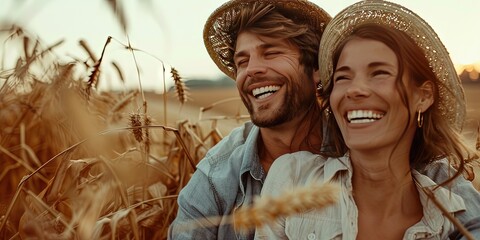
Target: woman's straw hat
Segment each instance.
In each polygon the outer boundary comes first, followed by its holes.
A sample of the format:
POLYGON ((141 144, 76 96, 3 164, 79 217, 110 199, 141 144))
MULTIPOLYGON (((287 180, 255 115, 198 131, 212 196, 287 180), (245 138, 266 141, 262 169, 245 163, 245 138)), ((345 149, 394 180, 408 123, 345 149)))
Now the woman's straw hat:
POLYGON ((330 15, 321 8, 311 2, 304 0, 231 0, 222 5, 211 14, 205 25, 203 35, 204 43, 209 54, 212 59, 222 72, 223 72, 231 78, 235 80, 235 69, 233 61, 233 56, 234 50, 231 44, 236 41, 237 33, 237 29, 230 29, 233 21, 241 9, 247 7, 253 7, 254 4, 271 4, 283 14, 287 17, 291 18, 300 23, 305 23, 311 26, 318 31, 323 32, 326 23, 331 19, 330 15))
POLYGON ((333 72, 332 54, 337 47, 346 37, 350 35, 355 28, 365 23, 375 23, 402 31, 412 38, 423 51, 425 56, 438 79, 436 83, 438 88, 439 102, 437 106, 439 110, 457 130, 461 130, 463 126, 466 114, 465 96, 461 82, 451 60, 448 52, 433 29, 429 25, 426 21, 408 9, 397 4, 385 1, 373 0, 366 0, 354 4, 346 8, 336 15, 326 27, 321 40, 319 55, 319 69, 322 85, 326 87, 333 72))

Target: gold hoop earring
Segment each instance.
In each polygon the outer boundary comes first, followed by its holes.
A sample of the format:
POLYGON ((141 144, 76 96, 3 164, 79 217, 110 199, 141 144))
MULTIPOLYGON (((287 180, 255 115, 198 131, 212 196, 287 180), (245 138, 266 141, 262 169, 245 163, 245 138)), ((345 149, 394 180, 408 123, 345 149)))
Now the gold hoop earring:
POLYGON ((417 118, 417 124, 418 128, 422 128, 423 124, 424 118, 423 114, 419 108, 417 118))

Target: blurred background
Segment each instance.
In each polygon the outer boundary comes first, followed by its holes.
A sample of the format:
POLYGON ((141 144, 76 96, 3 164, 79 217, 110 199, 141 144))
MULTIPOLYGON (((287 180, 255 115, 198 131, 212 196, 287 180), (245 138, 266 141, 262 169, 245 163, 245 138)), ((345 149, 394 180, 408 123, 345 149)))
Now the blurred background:
MULTIPOLYGON (((29 33, 31 38, 39 39, 44 48, 54 45, 53 52, 66 62, 84 62, 88 69, 92 68, 91 54, 98 58, 104 49, 103 64, 99 76, 98 89, 102 91, 125 91, 142 87, 153 103, 159 102, 164 89, 173 90, 174 81, 170 72, 174 67, 188 89, 188 102, 170 107, 170 109, 181 109, 169 115, 171 119, 195 119, 199 114, 199 108, 207 106, 218 101, 237 97, 234 82, 218 70, 205 49, 202 34, 204 24, 211 13, 226 0, 85 0, 81 1, 47 0, 42 1, 24 0, 0 0, 0 29, 5 32, 16 26, 29 33), (109 37, 113 37, 107 47, 106 41, 109 37), (127 46, 138 51, 127 51, 127 46)), ((405 6, 423 17, 436 31, 448 50, 464 85, 467 97, 468 117, 464 133, 471 139, 475 139, 480 115, 480 43, 479 18, 480 0, 443 1, 431 0, 396 0, 395 2, 405 6)), ((14 68, 17 58, 8 55, 21 55, 22 46, 16 46, 7 41, 8 34, 0 34, 0 41, 5 42, 0 50, 2 69, 14 68)), ((347 6, 355 2, 354 0, 311 0, 333 16, 347 6)), ((217 108, 221 113, 232 114, 246 113, 240 100, 217 108)), ((158 117, 165 107, 160 104, 153 104, 153 117, 158 117)))
MULTIPOLYGON (((194 167, 207 151, 234 128, 249 119, 232 80, 219 71, 204 49, 202 31, 207 18, 225 0, 0 0, 0 170, 0 239, 10 239, 35 237, 39 239, 69 239, 71 235, 83 239, 112 239, 118 236, 131 239, 137 235, 147 239, 166 239, 166 229, 176 213, 176 195, 189 179, 194 167)), ((480 0, 439 1, 435 0, 398 0, 397 2, 416 12, 430 23, 448 49, 464 86, 467 99, 467 118, 463 133, 474 147, 479 134, 480 110, 480 32, 478 28, 480 0)), ((312 0, 333 16, 355 0, 312 0)))
MULTIPOLYGON (((0 22, 3 29, 8 28, 9 24, 16 24, 40 37, 47 46, 64 39, 64 43, 54 50, 66 58, 86 59, 88 55, 80 49, 79 40, 84 40, 95 54, 100 55, 108 35, 127 46, 129 41, 131 46, 144 51, 149 54, 138 53, 136 57, 143 77, 142 81, 144 89, 163 91, 161 60, 167 68, 173 65, 185 80, 224 80, 224 76, 210 59, 203 45, 202 30, 207 17, 226 0, 129 0, 125 1, 105 0, 85 0, 81 1, 47 0, 42 1, 26 0, 0 0, 0 22)), ((397 0, 396 2, 409 8, 428 21, 435 30, 450 52, 453 61, 456 65, 459 73, 466 82, 478 81, 480 68, 480 33, 478 24, 479 18, 480 1, 476 0, 442 1, 434 0, 397 0)), ((105 59, 115 59, 122 66, 127 80, 123 83, 111 76, 109 81, 100 82, 100 88, 136 87, 138 83, 134 60, 129 52, 120 44, 115 42, 106 49, 105 59)), ((333 16, 345 7, 357 1, 349 0, 312 0, 333 16)), ((167 79, 167 88, 172 85, 171 79, 167 79)), ((112 74, 110 70, 104 69, 103 74, 112 74)), ((196 86, 203 85, 197 82, 196 86)))

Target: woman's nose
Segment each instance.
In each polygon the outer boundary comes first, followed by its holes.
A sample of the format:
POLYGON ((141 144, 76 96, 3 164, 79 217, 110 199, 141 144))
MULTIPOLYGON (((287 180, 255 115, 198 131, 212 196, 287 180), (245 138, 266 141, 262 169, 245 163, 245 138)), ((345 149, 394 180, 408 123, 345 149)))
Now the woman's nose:
POLYGON ((351 83, 346 92, 346 97, 352 99, 356 99, 366 97, 370 95, 369 87, 365 80, 357 80, 355 79, 351 81, 351 83))

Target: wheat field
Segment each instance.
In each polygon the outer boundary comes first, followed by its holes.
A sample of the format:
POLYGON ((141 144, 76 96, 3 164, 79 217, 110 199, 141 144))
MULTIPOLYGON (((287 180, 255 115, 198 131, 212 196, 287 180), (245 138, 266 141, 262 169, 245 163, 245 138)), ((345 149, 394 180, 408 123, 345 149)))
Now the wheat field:
MULTIPOLYGON (((187 89, 182 82, 181 71, 173 68, 164 70, 175 80, 176 91, 160 94, 142 90, 140 76, 138 88, 119 91, 99 91, 96 86, 104 79, 102 72, 108 65, 118 71, 118 78, 123 80, 122 73, 124 69, 113 62, 104 62, 103 57, 108 44, 122 44, 126 52, 139 53, 133 46, 108 38, 100 56, 89 49, 87 43, 80 41, 81 50, 88 53, 88 59, 77 60, 56 55, 53 50, 63 42, 45 45, 35 37, 16 25, 2 33, 4 43, 10 44, 12 52, 9 56, 16 63, 9 67, 2 58, 0 73, 0 194, 0 239, 165 239, 168 226, 177 212, 176 197, 195 170, 195 166, 210 148, 217 143, 235 127, 248 120, 248 114, 239 98, 235 88, 187 89)), ((479 85, 469 85, 466 89, 468 104, 468 117, 464 133, 474 144, 480 119, 479 85)), ((246 210, 244 216, 236 216, 248 225, 251 210, 246 210)))
MULTIPOLYGON (((176 195, 188 181, 198 162, 209 148, 218 142, 229 130, 223 122, 233 122, 237 125, 246 118, 238 114, 230 116, 215 116, 216 104, 212 103, 195 116, 189 113, 194 108, 186 102, 187 92, 178 92, 182 87, 181 76, 171 68, 166 73, 178 78, 177 95, 169 93, 159 97, 142 89, 140 76, 138 89, 126 89, 122 91, 98 91, 97 86, 104 78, 101 73, 106 64, 112 64, 118 71, 118 78, 122 78, 122 68, 103 60, 105 48, 115 40, 108 38, 100 57, 91 51, 84 41, 79 43, 89 57, 86 61, 59 56, 53 51, 62 41, 49 45, 44 44, 32 34, 17 26, 12 27, 0 32, 9 52, 9 59, 2 58, 0 72, 0 204, 0 239, 7 239, 165 239, 166 231, 176 212, 176 195), (12 60, 16 63, 11 66, 6 64, 12 60)), ((138 51, 124 43, 125 51, 133 53, 138 51)))

